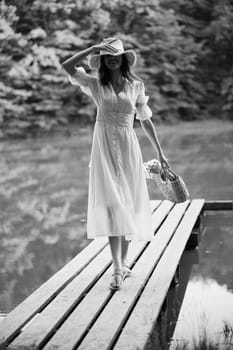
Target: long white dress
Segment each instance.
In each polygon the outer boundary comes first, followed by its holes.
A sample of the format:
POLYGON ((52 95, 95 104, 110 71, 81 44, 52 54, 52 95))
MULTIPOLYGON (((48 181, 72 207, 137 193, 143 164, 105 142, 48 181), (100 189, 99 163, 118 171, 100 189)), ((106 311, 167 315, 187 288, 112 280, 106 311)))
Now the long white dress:
POLYGON ((80 86, 83 92, 92 97, 97 107, 97 115, 94 130, 90 164, 87 227, 87 237, 91 239, 102 236, 125 236, 127 240, 137 240, 150 241, 153 236, 148 190, 145 178, 141 150, 133 126, 135 113, 137 119, 145 120, 151 117, 152 113, 147 104, 148 98, 145 94, 144 84, 139 81, 130 82, 125 78, 124 87, 117 95, 112 86, 103 87, 98 78, 87 74, 82 67, 78 67, 75 74, 69 77, 71 84, 80 86))

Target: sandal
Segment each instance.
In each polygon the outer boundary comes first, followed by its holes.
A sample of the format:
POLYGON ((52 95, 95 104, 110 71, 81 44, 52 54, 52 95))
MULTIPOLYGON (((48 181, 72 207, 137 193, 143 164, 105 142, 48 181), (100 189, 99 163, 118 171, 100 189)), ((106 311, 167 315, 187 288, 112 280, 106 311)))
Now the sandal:
POLYGON ((130 269, 127 265, 123 265, 124 268, 123 273, 123 280, 124 280, 128 277, 130 277, 132 273, 130 269))
POLYGON ((112 273, 113 279, 114 280, 110 283, 110 287, 109 285, 110 290, 114 291, 119 290, 121 286, 123 281, 124 273, 121 269, 115 269, 113 275, 112 273), (117 279, 117 276, 120 276, 120 278, 118 277, 117 279))

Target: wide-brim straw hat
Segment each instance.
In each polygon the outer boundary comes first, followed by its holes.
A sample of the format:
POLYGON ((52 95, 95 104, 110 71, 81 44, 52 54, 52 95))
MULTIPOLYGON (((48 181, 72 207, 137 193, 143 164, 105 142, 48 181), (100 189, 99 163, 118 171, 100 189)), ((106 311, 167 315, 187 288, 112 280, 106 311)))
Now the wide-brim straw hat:
MULTIPOLYGON (((116 56, 124 54, 126 56, 128 63, 130 67, 134 66, 136 64, 137 58, 136 54, 134 50, 124 50, 123 42, 120 39, 116 38, 105 38, 107 39, 103 39, 102 43, 108 43, 113 47, 118 50, 116 53, 111 53, 111 55, 116 56)), ((90 68, 94 70, 98 69, 100 65, 100 57, 104 55, 108 55, 109 54, 105 51, 100 51, 99 54, 95 54, 89 57, 89 59, 88 63, 90 68)))

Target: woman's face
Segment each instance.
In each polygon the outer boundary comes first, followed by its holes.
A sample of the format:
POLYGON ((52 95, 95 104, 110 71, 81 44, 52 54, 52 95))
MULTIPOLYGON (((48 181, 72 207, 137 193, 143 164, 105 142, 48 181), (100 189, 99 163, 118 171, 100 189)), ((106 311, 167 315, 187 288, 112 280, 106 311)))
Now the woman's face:
POLYGON ((104 62, 107 68, 112 71, 119 69, 120 69, 120 68, 122 64, 122 55, 116 55, 118 56, 110 55, 104 55, 104 62))

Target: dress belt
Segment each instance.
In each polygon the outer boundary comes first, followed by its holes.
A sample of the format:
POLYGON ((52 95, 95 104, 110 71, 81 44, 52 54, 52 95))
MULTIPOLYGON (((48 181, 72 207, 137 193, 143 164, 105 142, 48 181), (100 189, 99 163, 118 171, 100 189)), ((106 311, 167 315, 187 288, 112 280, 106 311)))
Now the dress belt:
POLYGON ((134 118, 134 114, 124 114, 119 113, 116 117, 114 117, 103 119, 99 116, 97 117, 96 122, 97 122, 111 126, 116 127, 133 127, 134 118), (124 120, 123 117, 127 117, 130 119, 128 120, 124 120))

